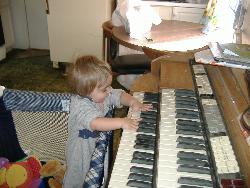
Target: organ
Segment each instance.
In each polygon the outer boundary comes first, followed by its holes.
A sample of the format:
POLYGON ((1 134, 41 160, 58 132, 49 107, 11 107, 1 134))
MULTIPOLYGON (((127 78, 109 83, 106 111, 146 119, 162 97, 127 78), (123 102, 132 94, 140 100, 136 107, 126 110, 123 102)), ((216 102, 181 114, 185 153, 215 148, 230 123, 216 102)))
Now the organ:
POLYGON ((244 70, 221 67, 216 67, 209 65, 198 65, 193 62, 189 62, 170 60, 169 56, 162 56, 152 61, 151 68, 151 72, 143 75, 136 80, 131 89, 135 97, 144 102, 150 102, 154 104, 154 108, 152 112, 135 113, 131 116, 143 118, 138 132, 134 133, 124 130, 121 139, 109 184, 110 188, 119 187, 181 187, 185 188, 192 187, 250 187, 250 141, 248 135, 242 124, 241 118, 244 111, 249 108, 250 102, 248 96, 247 84, 245 78, 244 70))

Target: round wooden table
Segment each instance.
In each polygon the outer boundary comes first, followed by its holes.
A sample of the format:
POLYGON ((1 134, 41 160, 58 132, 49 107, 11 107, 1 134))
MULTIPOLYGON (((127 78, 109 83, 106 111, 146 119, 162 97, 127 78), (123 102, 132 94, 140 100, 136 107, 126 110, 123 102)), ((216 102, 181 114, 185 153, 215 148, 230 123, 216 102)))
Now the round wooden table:
POLYGON ((182 21, 168 20, 164 20, 158 25, 153 25, 151 29, 150 35, 152 35, 147 39, 145 38, 141 40, 135 39, 130 38, 129 34, 125 31, 124 27, 112 27, 112 37, 119 43, 127 47, 135 50, 144 51, 143 48, 147 48, 158 51, 163 52, 191 52, 204 47, 207 45, 206 35, 201 32, 203 27, 201 24, 182 21))

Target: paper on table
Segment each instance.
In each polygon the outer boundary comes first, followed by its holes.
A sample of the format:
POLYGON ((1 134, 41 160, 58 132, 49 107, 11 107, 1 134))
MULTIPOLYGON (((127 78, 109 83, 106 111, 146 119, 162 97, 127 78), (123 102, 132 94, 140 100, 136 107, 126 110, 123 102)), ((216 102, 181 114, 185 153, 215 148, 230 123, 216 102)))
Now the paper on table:
POLYGON ((202 50, 204 51, 197 52, 194 54, 195 60, 197 63, 208 64, 209 64, 217 66, 222 66, 234 68, 246 69, 250 69, 250 65, 248 65, 236 64, 232 62, 216 61, 213 56, 212 51, 211 53, 210 49, 206 49, 208 50, 202 50))
POLYGON ((209 45, 209 47, 212 53, 215 60, 218 61, 222 61, 229 62, 231 63, 244 65, 245 64, 250 64, 250 46, 245 44, 235 44, 231 43, 225 44, 220 44, 217 42, 210 42, 209 45))

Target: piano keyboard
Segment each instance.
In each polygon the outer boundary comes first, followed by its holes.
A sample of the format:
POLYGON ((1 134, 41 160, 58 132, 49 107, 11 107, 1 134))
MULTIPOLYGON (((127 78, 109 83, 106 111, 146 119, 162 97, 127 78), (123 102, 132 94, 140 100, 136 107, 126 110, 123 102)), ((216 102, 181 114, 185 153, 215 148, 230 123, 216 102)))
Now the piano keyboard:
MULTIPOLYGON (((157 119, 159 98, 158 94, 154 94, 138 92, 133 94, 133 96, 142 102, 147 103, 152 103, 153 107, 152 111, 145 112, 139 113, 132 113, 132 118, 142 117, 142 121, 140 123, 139 128, 136 132, 132 132, 127 130, 123 130, 122 137, 119 146, 111 176, 109 184, 109 188, 113 188, 120 187, 118 188, 129 187, 138 187, 149 188, 153 187, 154 167, 155 160, 156 128, 158 120, 157 119)), ((129 113, 131 113, 131 109, 129 109, 129 113)))
POLYGON ((194 91, 182 89, 162 89, 160 98, 155 94, 139 92, 134 93, 134 97, 141 101, 153 103, 155 107, 152 112, 132 113, 132 118, 142 117, 144 119, 140 123, 138 131, 134 132, 124 130, 122 136, 108 187, 113 188, 123 188, 127 187, 150 188, 154 187, 161 188, 189 188, 230 187, 244 187, 244 183, 242 179, 237 161, 235 156, 221 115, 205 70, 203 66, 193 65, 194 74, 197 87, 198 100, 194 91), (160 107, 156 107, 160 99, 160 107), (160 109, 159 113, 156 109, 160 109))
POLYGON ((197 86, 197 90, 200 98, 204 121, 206 125, 206 134, 209 143, 211 147, 210 148, 211 157, 213 162, 213 166, 215 174, 216 180, 216 186, 223 188, 231 187, 244 188, 244 182, 240 173, 240 171, 231 143, 227 134, 226 128, 223 121, 223 118, 218 107, 217 102, 214 98, 213 92, 210 83, 203 65, 196 64, 192 66, 194 73, 197 86))
POLYGON ((160 111, 161 117, 159 127, 159 145, 158 168, 157 187, 160 188, 170 187, 174 188, 179 187, 213 187, 213 184, 211 176, 211 171, 207 153, 206 143, 205 142, 202 124, 200 117, 199 105, 194 92, 190 90, 183 90, 163 89, 162 92, 161 106, 160 111))
POLYGON ((204 114, 206 121, 207 126, 209 135, 211 136, 214 135, 224 135, 226 134, 226 130, 225 126, 223 122, 222 116, 220 115, 220 111, 217 104, 216 100, 212 99, 202 99, 201 101, 204 112, 204 114))
MULTIPOLYGON (((194 92, 187 90, 162 90, 161 109, 161 116, 159 128, 160 133, 159 136, 158 162, 155 162, 156 157, 155 152, 156 132, 155 127, 157 124, 157 118, 152 117, 157 115, 156 111, 157 107, 151 112, 146 112, 138 113, 133 113, 131 117, 146 117, 140 123, 138 131, 135 133, 125 130, 123 132, 109 185, 110 188, 121 187, 142 187, 140 188, 154 187, 154 180, 158 188, 173 187, 213 187, 211 176, 211 172, 207 154, 205 141, 203 135, 197 101, 194 92), (156 176, 154 169, 157 169, 158 176, 156 176), (158 163, 158 165, 153 165, 158 163)), ((134 93, 134 96, 141 101, 153 102, 154 104, 158 103, 158 99, 146 96, 150 94, 138 93, 134 93)))

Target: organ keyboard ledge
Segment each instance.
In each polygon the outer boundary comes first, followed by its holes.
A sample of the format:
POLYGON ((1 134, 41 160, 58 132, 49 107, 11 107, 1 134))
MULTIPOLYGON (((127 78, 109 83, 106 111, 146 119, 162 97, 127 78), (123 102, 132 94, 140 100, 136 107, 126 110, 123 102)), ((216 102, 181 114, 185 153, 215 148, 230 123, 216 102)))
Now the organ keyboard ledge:
MULTIPOLYGON (((181 187, 226 187, 235 186, 239 187, 250 186, 250 148, 242 134, 242 126, 240 120, 241 115, 249 106, 249 100, 247 97, 246 85, 243 78, 242 72, 227 68, 223 68, 178 62, 178 66, 175 62, 164 62, 164 59, 160 59, 159 64, 152 67, 158 67, 150 73, 142 76, 134 84, 133 89, 135 96, 144 101, 145 92, 159 92, 159 98, 160 104, 157 112, 143 114, 143 119, 150 119, 151 123, 144 122, 137 133, 133 133, 124 131, 121 140, 110 181, 109 187, 181 187), (157 118, 158 122, 154 122, 157 118)), ((134 114, 136 117, 142 114, 134 114)))

